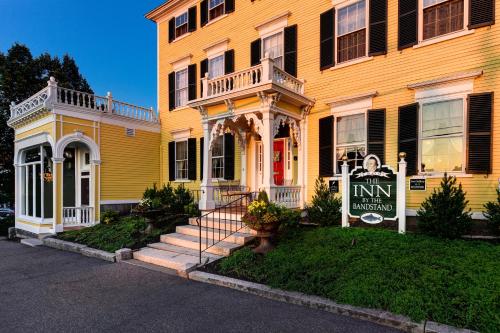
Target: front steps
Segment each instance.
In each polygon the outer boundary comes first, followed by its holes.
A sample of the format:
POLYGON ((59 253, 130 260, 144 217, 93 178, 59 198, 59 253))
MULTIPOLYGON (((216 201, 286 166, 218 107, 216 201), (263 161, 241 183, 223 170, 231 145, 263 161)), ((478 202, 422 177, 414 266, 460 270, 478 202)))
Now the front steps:
MULTIPOLYGON (((134 259, 151 264, 169 268, 175 270, 180 275, 184 275, 196 269, 199 263, 199 251, 200 247, 199 238, 199 228, 195 218, 190 218, 188 225, 176 226, 176 233, 161 235, 159 243, 150 244, 146 247, 134 253, 134 259)), ((227 213, 211 214, 209 218, 203 218, 201 222, 202 228, 201 243, 203 251, 207 246, 211 246, 202 253, 202 263, 207 264, 228 256, 236 250, 242 247, 254 239, 255 235, 254 231, 241 224, 241 214, 227 211, 227 213)))

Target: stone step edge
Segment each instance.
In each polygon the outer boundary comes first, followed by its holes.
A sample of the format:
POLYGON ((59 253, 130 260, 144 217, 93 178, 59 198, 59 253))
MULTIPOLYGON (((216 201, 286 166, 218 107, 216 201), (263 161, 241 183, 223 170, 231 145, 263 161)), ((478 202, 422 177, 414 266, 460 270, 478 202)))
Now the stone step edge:
MULTIPOLYGON (((160 242, 177 246, 181 247, 185 247, 193 249, 199 248, 199 239, 189 235, 179 234, 193 239, 183 239, 177 237, 178 233, 171 233, 169 234, 165 234, 160 236, 160 242), (191 247, 187 246, 183 246, 176 244, 176 239, 186 242, 189 244, 195 244, 191 247), (168 239, 173 239, 173 243, 171 240, 168 239)), ((245 245, 233 243, 222 240, 222 241, 210 245, 204 252, 206 252, 226 257, 230 255, 235 251, 245 245)), ((202 237, 202 244, 207 244, 206 239, 202 237)))
MULTIPOLYGON (((160 241, 160 242, 153 243, 147 244, 146 248, 147 247, 152 248, 158 250, 180 254, 189 255, 197 257, 199 257, 199 252, 200 251, 185 247, 183 247, 171 244, 167 244, 160 241), (174 247, 179 249, 167 249, 162 247, 165 246, 169 246, 174 247)), ((222 256, 210 253, 202 253, 202 259, 206 259, 207 258, 203 258, 203 256, 208 257, 211 259, 216 260, 223 258, 222 256)))
POLYGON ((200 271, 194 271, 188 274, 188 279, 196 281, 233 289, 252 294, 269 299, 297 305, 300 305, 362 320, 367 321, 413 333, 479 333, 479 332, 467 329, 463 329, 430 321, 423 323, 417 323, 412 321, 407 317, 391 313, 387 311, 358 307, 344 304, 340 304, 325 298, 317 296, 313 296, 297 292, 286 291, 269 287, 265 285, 241 280, 204 272, 200 271))
MULTIPOLYGON (((216 235, 224 236, 224 239, 239 239, 244 242, 242 245, 248 241, 249 241, 255 237, 255 235, 245 232, 241 229, 237 231, 231 230, 227 230, 224 234, 224 229, 213 228, 207 227, 202 227, 202 238, 206 238, 208 232, 209 239, 213 240, 216 235)), ((176 227, 176 233, 178 233, 190 236, 199 237, 199 230, 197 226, 189 225, 182 225, 176 227), (192 230, 192 232, 190 232, 185 229, 192 230)), ((232 241, 225 241, 231 243, 235 243, 232 241)))

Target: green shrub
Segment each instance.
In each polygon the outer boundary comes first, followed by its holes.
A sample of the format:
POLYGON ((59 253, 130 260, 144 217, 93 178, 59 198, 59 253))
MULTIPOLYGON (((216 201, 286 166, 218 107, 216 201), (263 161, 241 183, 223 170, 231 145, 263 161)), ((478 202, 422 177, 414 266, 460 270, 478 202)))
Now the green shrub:
POLYGON ((175 190, 169 183, 160 189, 158 189, 155 183, 152 188, 147 188, 144 193, 138 208, 145 210, 158 209, 162 210, 162 214, 172 215, 179 214, 186 214, 189 207, 194 201, 193 197, 190 191, 186 189, 183 185, 179 185, 175 190))
POLYGON ((500 235, 500 190, 497 189, 497 201, 495 202, 489 202, 484 205, 484 206, 486 210, 485 215, 487 219, 487 224, 489 229, 492 234, 496 235, 500 235))
POLYGON ((470 210, 466 210, 468 203, 466 199, 466 193, 462 190, 462 184, 456 185, 456 177, 449 176, 445 174, 438 189, 434 189, 433 193, 422 204, 417 213, 417 226, 421 232, 429 235, 447 238, 458 238, 467 233, 471 229, 472 220, 470 210))
POLYGON ((322 177, 316 178, 315 187, 315 193, 312 199, 311 205, 307 207, 307 211, 309 219, 312 223, 316 223, 322 226, 339 225, 341 218, 341 210, 342 204, 341 199, 336 197, 330 192, 326 183, 322 177))
POLYGON ((115 211, 111 210, 106 210, 105 212, 101 214, 100 218, 100 222, 103 224, 113 224, 119 221, 120 217, 119 213, 115 211))

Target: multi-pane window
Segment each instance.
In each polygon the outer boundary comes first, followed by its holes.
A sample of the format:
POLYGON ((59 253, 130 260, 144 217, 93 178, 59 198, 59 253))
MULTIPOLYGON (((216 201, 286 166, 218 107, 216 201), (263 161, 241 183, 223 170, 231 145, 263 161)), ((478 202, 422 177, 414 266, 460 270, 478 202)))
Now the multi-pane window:
POLYGON ((278 68, 283 68, 283 36, 282 32, 278 33, 263 39, 263 49, 262 47, 263 52, 262 57, 264 58, 266 54, 269 54, 269 57, 274 60, 275 66, 280 67, 278 68))
POLYGON ((360 114, 350 115, 348 116, 336 117, 336 131, 337 135, 336 140, 336 149, 337 173, 341 173, 341 166, 343 163, 342 159, 346 155, 350 170, 358 166, 362 166, 363 159, 366 155, 366 117, 364 112, 360 114))
POLYGON ((365 0, 363 0, 342 8, 338 9, 337 38, 337 47, 338 51, 337 56, 337 60, 339 63, 362 57, 366 55, 366 4, 365 0))
POLYGON ((188 72, 187 68, 179 71, 178 70, 175 74, 176 78, 175 83, 175 106, 178 107, 186 105, 188 100, 188 72))
POLYGON ((224 75, 224 55, 222 55, 209 59, 208 63, 209 77, 211 79, 224 75))
POLYGON ((209 0, 209 19, 212 20, 224 14, 224 0, 209 0))
POLYGON ((184 13, 180 15, 175 18, 175 38, 179 37, 188 32, 188 12, 184 12, 184 13))
POLYGON ((175 143, 175 170, 176 180, 183 180, 188 179, 188 141, 180 141, 175 143))
POLYGON ((464 0, 423 0, 423 40, 427 39, 463 29, 464 25, 464 0))
POLYGON ((224 143, 223 136, 219 136, 216 140, 216 141, 212 149, 212 178, 217 179, 223 179, 224 177, 224 143))
POLYGON ((463 99, 453 100, 424 104, 422 108, 421 155, 421 172, 463 172, 464 127, 464 114, 463 99))

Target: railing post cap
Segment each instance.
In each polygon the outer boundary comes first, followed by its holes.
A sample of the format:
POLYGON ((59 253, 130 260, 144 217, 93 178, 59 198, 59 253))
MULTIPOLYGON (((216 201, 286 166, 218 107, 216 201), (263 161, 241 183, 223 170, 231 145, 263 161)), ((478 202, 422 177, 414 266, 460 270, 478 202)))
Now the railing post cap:
POLYGON ((107 95, 108 97, 112 97, 112 93, 109 91, 108 90, 107 95))
POLYGON ((55 77, 51 76, 47 82, 48 86, 55 86, 57 85, 57 81, 56 81, 55 77))
POLYGON ((17 104, 13 101, 11 101, 10 105, 13 106, 15 106, 17 104))

